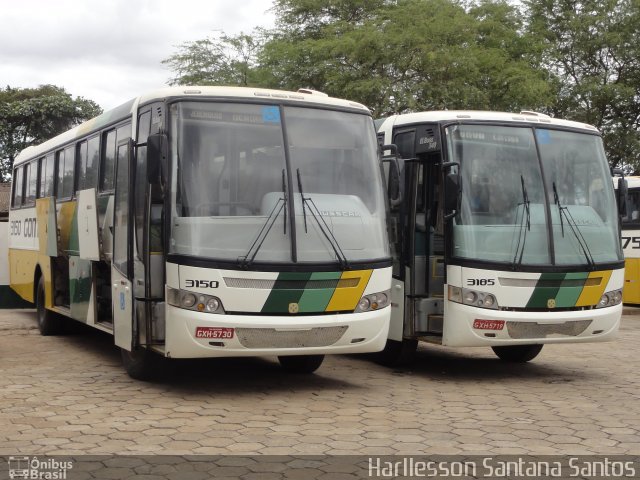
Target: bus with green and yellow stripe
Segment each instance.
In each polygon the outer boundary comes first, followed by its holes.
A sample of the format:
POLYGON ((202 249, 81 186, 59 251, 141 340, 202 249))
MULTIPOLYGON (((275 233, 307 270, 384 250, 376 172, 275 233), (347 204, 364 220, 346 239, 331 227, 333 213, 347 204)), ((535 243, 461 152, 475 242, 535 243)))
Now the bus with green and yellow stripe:
POLYGON ((397 115, 378 121, 379 142, 387 154, 384 165, 388 175, 391 212, 390 218, 394 256, 391 325, 382 360, 392 364, 410 359, 420 341, 455 347, 490 347, 502 360, 522 362, 535 358, 545 344, 606 341, 615 337, 621 319, 624 266, 619 234, 619 218, 609 169, 600 132, 591 125, 552 118, 535 112, 434 111, 397 115))
POLYGON ((27 148, 15 159, 10 217, 9 258, 11 287, 24 299, 36 304, 39 329, 45 336, 63 331, 67 317, 112 334, 130 376, 145 379, 162 371, 167 358, 239 356, 277 356, 284 367, 295 372, 314 372, 327 354, 380 351, 385 345, 390 317, 391 258, 387 234, 387 208, 374 123, 366 106, 306 89, 294 92, 232 87, 170 87, 142 95, 40 145, 27 148))

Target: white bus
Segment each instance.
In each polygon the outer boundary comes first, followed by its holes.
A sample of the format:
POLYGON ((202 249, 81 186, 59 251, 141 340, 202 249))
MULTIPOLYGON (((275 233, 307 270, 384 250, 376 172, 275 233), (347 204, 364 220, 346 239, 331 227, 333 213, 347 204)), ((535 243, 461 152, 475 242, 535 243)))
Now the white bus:
POLYGON ((380 351, 386 342, 390 313, 391 259, 386 230, 386 204, 373 119, 365 106, 312 91, 291 92, 226 87, 162 88, 134 99, 40 145, 24 150, 15 161, 10 219, 10 285, 23 299, 36 303, 39 328, 44 336, 60 332, 62 315, 113 334, 129 375, 145 379, 157 373, 164 358, 277 355, 283 367, 296 372, 313 372, 321 364, 324 354, 380 351))
POLYGON ((397 115, 379 122, 379 143, 396 145, 397 153, 386 157, 385 168, 389 172, 392 242, 395 252, 392 293, 392 316, 388 343, 381 360, 390 363, 408 360, 420 340, 455 347, 488 346, 503 360, 521 362, 532 360, 546 343, 592 342, 613 339, 621 320, 624 266, 619 237, 619 222, 610 174, 600 134, 593 126, 560 120, 532 112, 512 113, 464 111, 444 111, 397 115))

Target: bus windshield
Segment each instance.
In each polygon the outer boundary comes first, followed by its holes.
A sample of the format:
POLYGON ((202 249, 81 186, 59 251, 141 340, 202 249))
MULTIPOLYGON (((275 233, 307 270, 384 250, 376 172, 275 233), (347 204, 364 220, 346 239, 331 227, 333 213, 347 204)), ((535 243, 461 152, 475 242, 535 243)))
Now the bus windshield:
POLYGON ((460 163, 461 201, 453 226, 454 256, 471 259, 529 265, 589 265, 622 260, 617 234, 618 223, 613 192, 600 136, 583 133, 548 129, 486 125, 456 125, 448 128, 448 145, 450 160, 460 163))
POLYGON ((389 258, 385 235, 385 204, 372 119, 367 115, 310 108, 233 103, 181 102, 172 106, 170 139, 173 174, 170 252, 226 261, 243 261, 249 257, 257 262, 324 262, 337 261, 342 254, 347 262, 389 258), (295 220, 296 239, 291 239, 291 218, 295 220))

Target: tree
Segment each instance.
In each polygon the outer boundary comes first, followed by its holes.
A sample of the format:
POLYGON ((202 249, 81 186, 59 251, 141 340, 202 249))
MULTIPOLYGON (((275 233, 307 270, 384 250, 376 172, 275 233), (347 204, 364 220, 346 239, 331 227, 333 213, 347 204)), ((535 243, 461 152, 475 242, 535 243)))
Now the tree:
POLYGON ((177 74, 168 82, 172 85, 224 85, 251 86, 261 82, 255 73, 256 69, 257 53, 263 45, 263 31, 256 30, 252 35, 242 34, 231 36, 223 34, 217 38, 208 38, 185 43, 179 47, 179 51, 161 62, 177 74))
POLYGON ((557 97, 551 110, 555 115, 593 124, 602 131, 609 160, 612 166, 631 165, 637 172, 640 168, 640 53, 640 4, 635 0, 528 0, 527 4, 530 18, 529 31, 544 42, 543 54, 545 63, 556 78, 557 97))
POLYGON ((88 119, 100 114, 102 110, 95 102, 79 97, 74 98, 62 88, 51 85, 44 85, 37 88, 10 88, 0 89, 0 178, 8 179, 11 173, 14 159, 20 151, 29 146, 38 144, 79 124, 88 119))
POLYGON ((521 19, 517 10, 506 2, 485 0, 469 9, 456 0, 277 0, 275 9, 280 19, 276 30, 260 54, 260 66, 270 71, 278 87, 291 89, 306 86, 322 90, 330 94, 360 101, 373 109, 376 115, 429 109, 460 108, 511 110, 544 108, 553 101, 546 71, 539 66, 539 58, 530 38, 523 37, 521 19))

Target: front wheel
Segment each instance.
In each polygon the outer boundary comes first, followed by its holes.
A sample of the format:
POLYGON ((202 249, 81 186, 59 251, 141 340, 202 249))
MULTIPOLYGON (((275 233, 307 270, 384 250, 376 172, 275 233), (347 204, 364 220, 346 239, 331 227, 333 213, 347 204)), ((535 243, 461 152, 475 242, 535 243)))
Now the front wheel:
POLYGON ((535 358, 540 352, 543 346, 542 344, 535 344, 533 345, 500 346, 493 346, 492 348, 495 354, 503 361, 515 363, 525 363, 535 358))
POLYGON ((282 367, 289 372, 303 374, 309 374, 315 372, 321 365, 324 359, 324 355, 308 355, 300 356, 294 355, 296 356, 279 356, 278 359, 282 367))
POLYGON ((44 277, 41 276, 38 283, 36 293, 36 304, 38 328, 41 335, 45 336, 61 334, 63 328, 61 317, 46 308, 46 298, 44 277))
POLYGON ((146 381, 159 379, 163 375, 167 373, 168 369, 169 360, 152 351, 142 348, 129 351, 121 348, 121 356, 124 368, 130 377, 139 380, 146 381))

